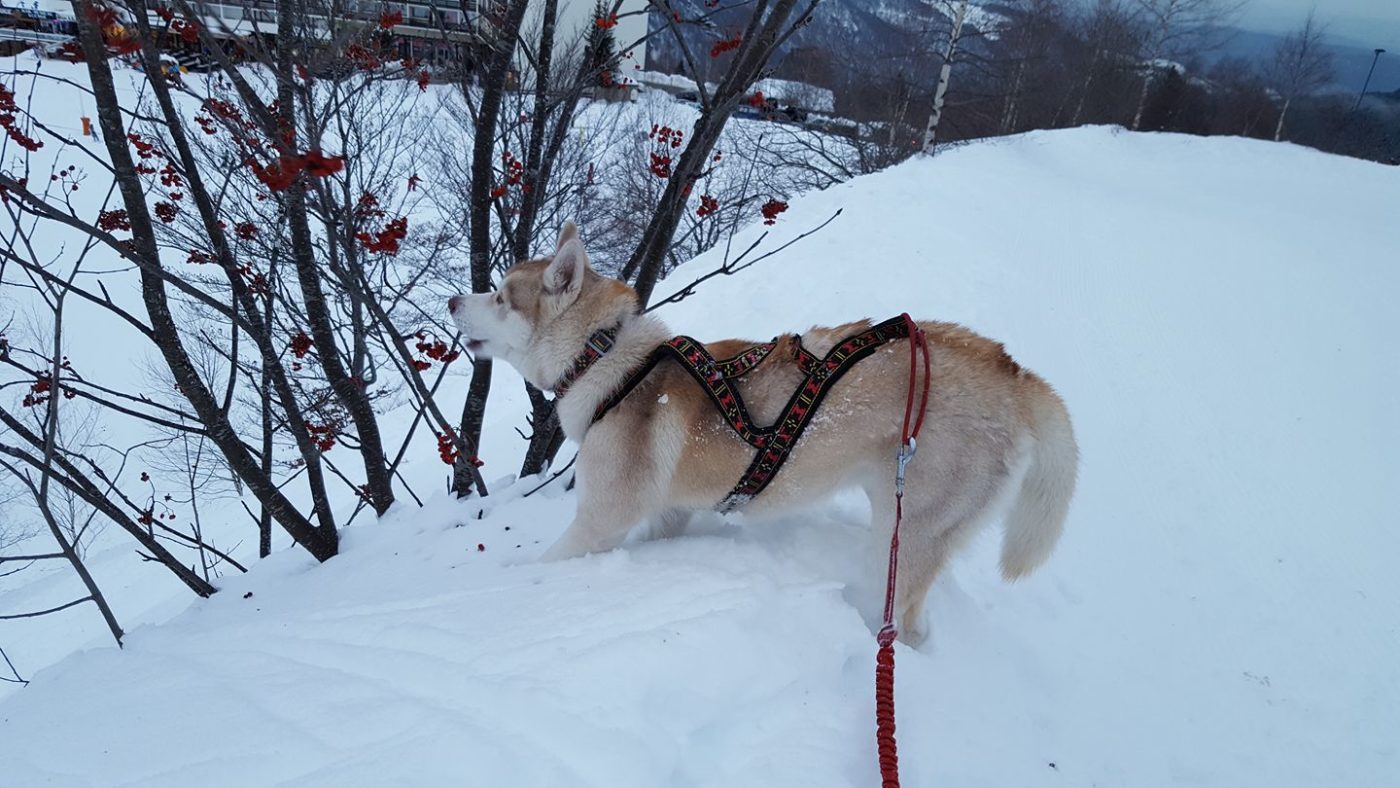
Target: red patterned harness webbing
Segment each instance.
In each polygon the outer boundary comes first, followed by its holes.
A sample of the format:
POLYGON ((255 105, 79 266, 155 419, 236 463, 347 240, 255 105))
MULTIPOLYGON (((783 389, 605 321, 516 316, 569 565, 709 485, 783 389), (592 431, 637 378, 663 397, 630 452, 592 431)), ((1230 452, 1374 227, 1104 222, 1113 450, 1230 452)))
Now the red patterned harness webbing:
POLYGON ((776 423, 768 427, 756 426, 732 381, 748 373, 765 360, 777 344, 777 340, 752 346, 743 352, 727 359, 717 361, 698 341, 686 336, 677 336, 657 348, 642 367, 632 373, 615 394, 597 407, 593 421, 597 421, 618 404, 662 361, 668 358, 676 361, 697 381, 738 437, 758 449, 755 457, 737 484, 716 508, 724 513, 742 506, 765 489, 788 459, 792 449, 814 416, 820 403, 836 382, 858 362, 889 341, 908 337, 908 324, 902 316, 883 322, 840 342, 821 359, 797 344, 796 364, 807 375, 789 400, 776 423))

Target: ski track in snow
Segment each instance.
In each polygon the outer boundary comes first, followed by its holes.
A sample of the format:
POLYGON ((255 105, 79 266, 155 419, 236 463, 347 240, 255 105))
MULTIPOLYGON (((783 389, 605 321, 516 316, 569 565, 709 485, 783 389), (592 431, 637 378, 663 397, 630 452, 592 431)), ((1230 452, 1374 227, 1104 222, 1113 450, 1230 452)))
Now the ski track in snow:
MULTIPOLYGON (((1380 786, 1400 772, 1400 654, 1397 507, 1400 419, 1393 407, 1400 248, 1400 171, 1285 145, 1084 128, 973 144, 795 200, 765 243, 768 249, 844 210, 836 223, 739 277, 717 279, 663 314, 679 334, 765 338, 780 332, 902 312, 962 322, 1000 341, 1065 395, 1083 452, 1080 485, 1062 544, 1044 569, 1012 587, 998 580, 992 532, 956 560, 930 593, 931 640, 920 651, 898 648, 899 741, 905 786, 1380 786), (800 298, 779 297, 792 280, 806 288, 800 298)), ((108 590, 134 600, 127 649, 96 646, 58 659, 81 610, 0 633, 55 657, 0 704, 0 786, 478 785, 483 786, 864 786, 877 784, 873 731, 873 618, 879 582, 861 573, 867 506, 846 494, 808 514, 759 524, 704 515, 688 536, 549 566, 530 562, 568 523, 574 500, 554 487, 522 501, 520 484, 479 505, 436 498, 345 531, 344 553, 321 567, 294 549, 283 550, 194 604, 150 570, 108 590)), ((500 369, 487 429, 504 455, 526 407, 513 374, 500 369)), ((0 603, 24 607, 61 580, 47 575, 0 603)), ((719 249, 673 274, 682 284, 718 264, 719 249)), ((740 249, 766 228, 754 227, 735 240, 740 249)))

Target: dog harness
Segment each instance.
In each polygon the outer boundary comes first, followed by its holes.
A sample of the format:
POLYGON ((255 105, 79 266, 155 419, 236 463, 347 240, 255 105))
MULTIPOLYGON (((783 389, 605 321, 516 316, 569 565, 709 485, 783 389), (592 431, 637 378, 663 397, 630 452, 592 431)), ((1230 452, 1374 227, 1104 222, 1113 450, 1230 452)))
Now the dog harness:
MULTIPOLYGON (((790 337, 796 347, 793 360, 806 377, 787 402, 775 424, 763 428, 754 423, 734 383, 765 360, 784 337, 752 346, 722 361, 713 357, 699 341, 687 336, 677 336, 657 347, 645 363, 631 373, 617 390, 597 407, 592 420, 594 424, 629 395, 659 363, 668 359, 675 361, 697 382, 732 429, 740 438, 756 449, 756 455, 733 490, 715 508, 726 513, 744 505, 761 493, 778 473, 829 391, 844 374, 886 342, 909 337, 910 323, 902 315, 883 322, 838 343, 828 354, 819 358, 803 347, 799 336, 790 337)), ((584 372, 612 348, 619 326, 593 332, 579 355, 554 389, 556 397, 562 397, 584 372)))

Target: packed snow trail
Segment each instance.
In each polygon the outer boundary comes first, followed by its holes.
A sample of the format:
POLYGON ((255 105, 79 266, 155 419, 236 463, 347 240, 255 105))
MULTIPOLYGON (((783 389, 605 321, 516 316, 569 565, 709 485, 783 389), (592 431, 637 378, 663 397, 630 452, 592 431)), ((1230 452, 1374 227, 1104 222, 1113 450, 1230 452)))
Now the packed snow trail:
MULTIPOLYGON (((993 534, 956 560, 930 594, 931 640, 918 652, 900 646, 898 700, 901 770, 905 786, 1374 786, 1400 774, 1400 635, 1396 479, 1400 474, 1400 416, 1394 408, 1400 284, 1400 171, 1285 145, 1084 128, 974 144, 796 200, 763 244, 768 249, 844 210, 832 226, 737 277, 718 278, 664 314, 679 334, 765 338, 786 330, 901 313, 960 321, 994 338, 1060 389, 1074 417, 1084 462, 1063 544, 1042 571, 1010 587, 999 580, 993 534)), ((689 536, 549 566, 530 562, 568 523, 574 499, 555 488, 520 501, 517 486, 477 508, 438 498, 346 532, 343 555, 321 566, 288 549, 162 624, 133 628, 125 651, 99 647, 64 659, 0 703, 0 784, 20 786, 476 785, 485 786, 868 786, 876 783, 872 690, 871 579, 859 573, 868 513, 860 499, 843 496, 807 515, 763 524, 705 516, 689 536)), ((524 404, 508 397, 492 405, 485 457, 506 453, 524 404)), ((716 266, 722 248, 673 273, 671 289, 716 266)), ((735 241, 740 250, 766 228, 756 226, 735 241)))

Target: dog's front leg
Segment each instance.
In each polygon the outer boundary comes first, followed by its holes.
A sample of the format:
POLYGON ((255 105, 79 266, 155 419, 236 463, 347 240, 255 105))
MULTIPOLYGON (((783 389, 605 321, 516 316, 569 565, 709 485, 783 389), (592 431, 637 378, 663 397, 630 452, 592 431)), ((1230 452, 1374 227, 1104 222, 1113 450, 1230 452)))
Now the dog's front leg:
POLYGON ((638 520, 634 512, 628 512, 625 508, 613 506, 606 501, 581 500, 575 518, 563 535, 541 556, 544 561, 564 560, 589 554, 610 551, 621 543, 638 520))
POLYGON ((596 425, 587 433, 578 453, 578 506, 574 520, 558 541, 543 554, 542 560, 560 560, 611 550, 619 546, 637 524, 666 510, 667 496, 684 438, 683 429, 675 424, 621 412, 596 425))
POLYGON ((650 518, 650 524, 649 532, 645 538, 651 540, 665 540, 683 536, 692 517, 692 513, 689 509, 669 508, 650 518))
POLYGON ((656 512, 651 496, 643 494, 652 487, 635 470, 625 476, 615 462, 600 466, 596 464, 586 466, 587 474, 581 470, 579 478, 579 501, 574 520, 556 543, 543 554, 542 561, 562 560, 611 550, 620 545, 634 526, 656 512))

